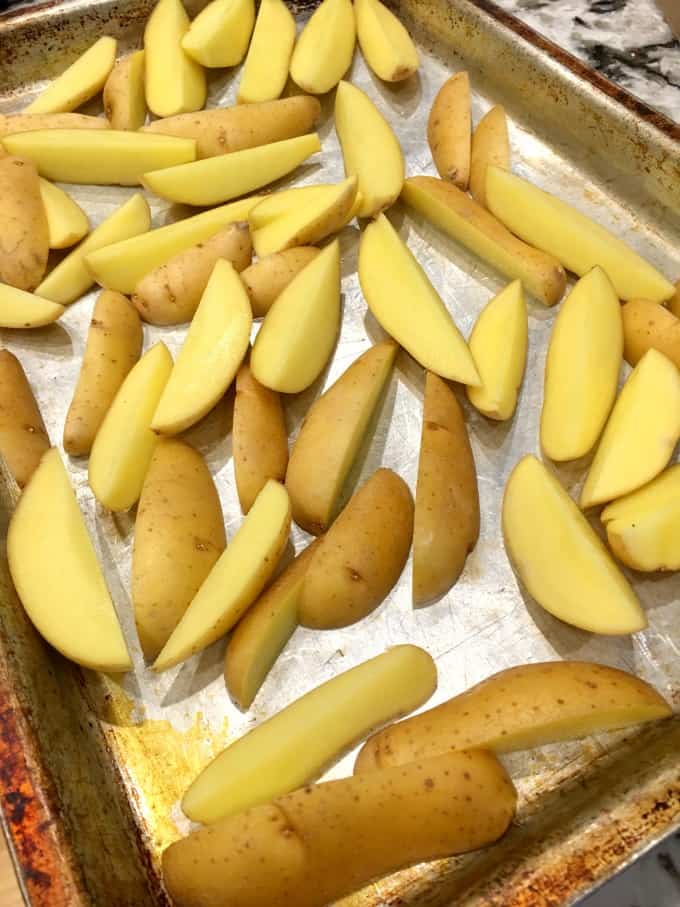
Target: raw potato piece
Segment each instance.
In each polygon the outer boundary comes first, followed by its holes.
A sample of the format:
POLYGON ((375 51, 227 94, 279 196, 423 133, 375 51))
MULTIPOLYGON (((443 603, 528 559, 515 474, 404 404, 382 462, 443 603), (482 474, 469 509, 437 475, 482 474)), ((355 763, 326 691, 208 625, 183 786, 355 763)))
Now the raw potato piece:
POLYGON ((367 64, 380 79, 390 82, 402 81, 416 72, 419 66, 419 58, 418 53, 406 29, 395 15, 378 0, 355 0, 354 7, 358 42, 367 64))
POLYGON ((312 94, 324 94, 336 86, 351 66, 356 38, 355 18, 351 0, 322 0, 301 32, 294 50, 291 62, 290 73, 293 80, 303 90, 312 94))
POLYGON ((372 347, 354 362, 327 391, 312 404, 293 447, 286 475, 286 485, 291 501, 293 518, 300 527, 317 536, 326 530, 332 521, 340 493, 366 434, 386 383, 390 376, 398 347, 391 341, 385 341, 372 347))
POLYGON ((153 416, 152 427, 157 434, 176 434, 185 430, 205 416, 221 398, 231 383, 247 351, 252 323, 252 315, 247 295, 238 275, 229 261, 220 259, 214 268, 165 388, 153 416))
POLYGON ((680 280, 678 280, 675 285, 674 291, 675 289, 674 295, 670 299, 668 303, 668 308, 676 317, 680 318, 680 280))
POLYGON ((413 544, 413 599, 415 604, 421 605, 438 598, 448 592, 462 572, 468 555, 476 545, 479 536, 480 518, 476 469, 462 411, 453 392, 442 379, 432 373, 427 373, 426 380, 422 432, 416 493, 413 544))
POLYGON ((59 319, 64 312, 63 306, 9 285, 0 283, 0 327, 7 328, 24 329, 41 327, 50 324, 59 319))
POLYGON ((65 451, 75 457, 89 454, 96 435, 110 406, 127 375, 140 358, 143 336, 139 316, 124 296, 112 291, 104 291, 100 295, 94 308, 78 380, 65 422, 63 444, 65 451))
POLYGON ((528 340, 528 314, 520 281, 514 281, 490 301, 477 319, 469 340, 469 348, 481 378, 481 387, 466 387, 468 399, 476 409, 491 419, 506 420, 513 417, 525 370, 528 340))
POLYGON ((285 487, 270 479, 260 494, 232 540, 208 575, 153 665, 154 670, 163 671, 183 661, 213 643, 230 630, 258 597, 274 571, 287 542, 290 525, 290 507, 285 487))
POLYGON ((138 634, 145 658, 154 659, 167 641, 186 609, 226 546, 226 538, 220 501, 210 473, 202 457, 190 445, 175 439, 162 439, 156 446, 145 478, 137 511, 132 566, 132 597, 138 634))
POLYGON ((320 629, 338 628, 351 625, 371 613, 386 597, 397 581, 406 563, 413 533, 413 502, 408 485, 391 470, 382 468, 375 472, 353 496, 319 544, 306 574, 299 606, 299 622, 305 626, 320 629))
POLYGON ((160 341, 146 353, 127 375, 108 410, 94 440, 89 461, 89 483, 96 498, 105 507, 113 511, 124 511, 133 506, 139 498, 143 484, 158 438, 151 429, 151 420, 158 401, 168 380, 172 367, 172 358, 164 344, 160 341))
POLYGON ((635 366, 645 353, 652 348, 662 353, 680 369, 680 319, 671 311, 660 304, 643 300, 631 300, 620 309, 623 322, 623 356, 631 366, 635 366))
POLYGON ((320 250, 312 246, 303 246, 272 254, 252 264, 241 272, 241 277, 249 296, 254 318, 264 317, 280 294, 298 273, 318 255, 320 250))
POLYGON ((83 209, 61 189, 46 180, 39 178, 40 192, 47 220, 49 248, 54 249, 69 248, 89 233, 89 221, 83 209))
POLYGON ((204 106, 207 92, 206 77, 203 69, 183 51, 181 43, 189 28, 189 19, 181 0, 159 0, 146 23, 144 34, 145 66, 145 93, 147 106, 152 113, 159 117, 168 117, 187 112, 198 111, 204 106))
POLYGON ((310 786, 202 829, 171 845, 163 854, 164 882, 177 907, 223 907, 227 904, 254 907, 288 904, 298 907, 323 907, 380 876, 412 864, 480 848, 499 838, 509 826, 515 812, 516 792, 504 769, 489 752, 477 751, 451 754, 392 770, 310 786))
POLYGON ((282 0, 261 0, 249 50, 244 65, 237 97, 239 103, 248 103, 261 102, 278 99, 283 91, 287 80, 290 63, 296 36, 296 25, 294 17, 282 0))
POLYGON ((343 193, 356 186, 357 180, 352 178, 341 184, 322 184, 286 189, 264 196, 260 204, 253 208, 249 216, 250 225, 253 230, 258 230, 271 224, 277 220, 321 202, 327 202, 332 198, 336 198, 342 188, 343 193))
POLYGON ((84 53, 47 87, 25 110, 24 114, 49 114, 71 112, 99 93, 103 87, 115 61, 117 43, 112 37, 101 37, 84 53))
POLYGON ((182 41, 182 47, 189 56, 205 67, 226 67, 238 65, 243 59, 247 50, 255 19, 255 11, 254 0, 213 0, 196 16, 182 41))
POLYGON ((0 115, 0 140, 9 135, 24 132, 32 132, 38 130, 55 129, 110 129, 110 123, 105 118, 74 113, 56 114, 22 114, 0 115))
POLYGON ((31 621, 42 636, 67 658, 88 668, 113 673, 126 672, 132 666, 114 608, 97 560, 95 552, 67 474, 57 449, 46 452, 22 496, 10 521, 7 539, 7 551, 10 573, 20 599, 31 621))
POLYGON ((573 661, 524 664, 501 671, 436 707, 378 732, 364 746, 356 759, 355 774, 384 769, 438 756, 455 750, 484 748, 499 753, 518 751, 665 718, 672 714, 668 704, 651 686, 633 675, 604 665, 573 661))
POLYGON ((356 175, 362 200, 356 212, 359 217, 371 217, 391 206, 399 196, 404 180, 404 159, 398 140, 387 122, 366 94, 348 82, 342 80, 337 87, 335 106, 335 126, 341 145, 346 176, 356 175))
POLYGON ((158 325, 173 325, 190 321, 195 313, 214 267, 218 260, 227 259, 239 273, 250 264, 252 247, 247 223, 242 222, 228 225, 206 240, 179 253, 152 270, 138 282, 130 300, 146 322, 158 325))
POLYGON ((605 271, 620 299, 644 298, 656 302, 662 302, 673 295, 674 286, 622 241, 598 224, 555 196, 549 194, 507 171, 490 165, 487 170, 486 196, 489 209, 507 228, 527 242, 556 257, 564 267, 581 277, 598 265, 605 271))
POLYGON ((680 435, 680 374, 669 358, 651 348, 640 361, 626 381, 615 404, 593 459, 581 494, 580 505, 584 509, 612 500, 639 488, 656 477, 668 465, 680 435))
POLYGON ((0 231, 0 282, 24 291, 32 291, 38 286, 45 272, 49 250, 48 224, 40 190, 40 184, 36 168, 30 161, 9 155, 3 156, 0 148, 0 198, 2 202, 2 227, 0 231))
POLYGON ((234 470, 237 489, 242 512, 246 515, 268 479, 284 482, 288 460, 288 440, 282 404, 278 393, 262 385, 253 377, 248 363, 244 362, 239 369, 236 379, 236 393, 232 428, 234 470))
POLYGON ((471 134, 471 108, 469 73, 463 71, 452 75, 444 84, 438 93, 432 106, 428 121, 428 141, 437 170, 441 178, 450 182, 463 190, 467 189, 470 172, 471 134))
POLYGON ((40 462, 41 458, 50 445, 46 429, 36 401, 20 362, 14 355, 4 348, 0 353, 0 452, 20 489, 24 488, 40 462))
POLYGON ((634 592, 589 523, 555 477, 534 456, 525 456, 514 469, 507 483, 503 499, 502 524, 506 550, 529 594, 544 608, 562 621, 590 632, 614 635, 630 634, 645 628, 648 623, 634 592))
POLYGON ((486 173, 489 165, 493 165, 506 170, 510 168, 510 148, 506 115, 503 107, 499 105, 492 108, 482 118, 475 129, 472 136, 469 187, 470 193, 479 204, 486 208, 486 173))
POLYGON ((480 378, 467 345, 446 307, 408 247, 403 243, 385 215, 381 215, 363 231, 360 243, 358 268, 361 287, 369 308, 383 328, 424 367, 444 377, 467 384, 479 385, 480 378))
POLYGON ((113 129, 118 130, 138 130, 143 126, 146 118, 146 102, 144 86, 144 51, 140 50, 129 55, 114 66, 103 88, 103 100, 105 113, 113 129))
POLYGON ((422 649, 412 645, 399 645, 332 678, 298 699, 229 746, 208 765, 188 789, 182 801, 182 810, 194 821, 211 823, 297 789, 317 778, 350 747, 376 727, 410 712, 428 700, 437 686, 437 671, 431 656, 422 649))

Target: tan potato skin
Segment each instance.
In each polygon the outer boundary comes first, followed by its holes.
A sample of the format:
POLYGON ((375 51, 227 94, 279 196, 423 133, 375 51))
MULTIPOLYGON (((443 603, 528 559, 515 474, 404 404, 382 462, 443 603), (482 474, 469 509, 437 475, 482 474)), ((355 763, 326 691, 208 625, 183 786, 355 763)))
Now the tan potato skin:
POLYGON ((246 221, 229 225, 208 239, 178 254, 143 277, 136 286, 131 298, 133 304, 146 322, 158 325, 173 325, 188 322, 193 318, 216 262, 223 258, 230 261, 239 273, 251 263, 252 247, 249 228, 246 221))
POLYGON ((680 319, 671 311, 659 304, 645 300, 631 300, 623 305, 621 310, 624 339, 624 357, 631 366, 635 366, 642 357, 651 347, 666 355, 680 369, 680 319))
POLYGON ((103 88, 103 101, 105 113, 113 129, 120 130, 137 130, 143 126, 146 115, 146 110, 143 85, 144 72, 142 64, 142 75, 139 86, 131 82, 131 70, 136 63, 143 51, 137 51, 116 63, 110 73, 103 88), (143 102, 140 106, 140 112, 137 119, 133 109, 131 93, 140 90, 143 102))
POLYGON ((492 754, 480 750, 451 754, 394 769, 313 785, 203 828, 169 847, 163 854, 164 883, 177 907, 272 907, 276 905, 323 907, 377 877, 413 864, 483 847, 498 839, 506 831, 515 813, 516 792, 507 774, 492 754))
POLYGON ((197 143, 197 155, 199 159, 250 148, 299 136, 310 132, 321 111, 320 102, 316 99, 305 94, 276 100, 184 114, 157 120, 144 127, 144 131, 195 139, 197 143))
POLYGON ((236 484, 242 511, 247 514, 257 496, 268 480, 284 481, 288 462, 288 441, 283 409, 279 393, 260 384, 252 375, 248 362, 244 362, 237 373, 233 423, 233 455, 236 484))
POLYGON ((0 350, 0 452, 7 463, 8 467, 19 487, 24 488, 50 444, 46 429, 30 386, 19 360, 7 350, 0 350))
POLYGON ((132 596, 139 639, 146 658, 153 659, 159 653, 214 564, 227 544, 220 501, 210 473, 201 455, 185 442, 172 438, 160 440, 154 452, 143 486, 136 517, 132 569, 132 596))
POLYGON ((441 178, 451 182, 463 190, 467 189, 470 175, 471 133, 470 85, 468 72, 459 72, 450 77, 444 84, 438 93, 432 106, 428 121, 428 141, 437 170, 441 178))
POLYGON ((321 629, 339 628, 353 624, 369 614, 382 602, 399 578, 407 559, 413 532, 413 502, 409 488, 401 478, 389 469, 381 468, 375 472, 353 496, 319 544, 305 578, 299 608, 299 621, 304 626, 321 629))
POLYGON ((676 287, 676 291, 673 297, 669 300, 667 304, 669 309, 676 317, 680 318, 680 280, 678 280, 675 285, 676 287))
POLYGON ((241 277, 248 293, 255 318, 264 317, 276 299, 292 280, 319 252, 318 248, 311 246, 300 246, 269 255, 255 262, 241 272, 241 277))
POLYGON ((413 598, 415 603, 422 604, 437 598, 446 593, 457 580, 479 536, 480 518, 476 469, 462 410, 453 391, 441 377, 427 372, 415 508, 413 550, 413 598))
POLYGON ((3 136, 23 132, 47 129, 110 129, 110 123, 104 118, 75 113, 59 113, 57 114, 22 114, 0 115, 0 140, 3 136))
POLYGON ((471 196, 481 205, 486 207, 486 173, 488 165, 493 165, 506 169, 510 168, 510 147, 508 134, 507 121, 504 108, 500 105, 494 107, 487 112, 477 125, 472 136, 469 188, 471 196))
POLYGON ((11 155, 0 156, 0 202, 2 213, 2 227, 0 231, 0 281, 22 290, 31 291, 37 287, 45 273, 49 251, 49 236, 47 219, 40 191, 38 171, 33 163, 11 155))

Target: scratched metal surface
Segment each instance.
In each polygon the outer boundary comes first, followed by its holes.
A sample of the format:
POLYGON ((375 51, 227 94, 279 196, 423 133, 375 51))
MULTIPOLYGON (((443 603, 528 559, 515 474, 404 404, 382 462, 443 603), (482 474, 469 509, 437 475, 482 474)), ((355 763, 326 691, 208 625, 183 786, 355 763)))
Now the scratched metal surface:
MULTIPOLYGON (((410 595, 410 564, 386 601, 368 619, 348 629, 320 633, 299 629, 273 669, 249 713, 241 714, 228 700, 222 678, 224 641, 159 677, 145 667, 135 635, 129 590, 133 514, 112 517, 95 504, 87 483, 86 460, 66 461, 102 561, 134 661, 134 670, 121 681, 85 675, 84 692, 101 725, 148 857, 150 878, 155 879, 161 849, 191 827, 178 808, 178 797, 213 753, 311 688, 394 644, 408 641, 424 646, 438 662, 439 688, 429 705, 434 705, 498 670, 522 662, 561 658, 594 660, 634 671, 680 706, 679 577, 631 577, 649 617, 649 629, 629 639, 597 637, 556 622, 523 593, 504 553, 499 515, 503 487, 510 470, 524 453, 537 452, 544 357, 555 314, 529 299, 530 338, 528 368, 517 412, 511 424, 498 425, 475 413, 462 395, 478 472, 482 522, 480 540, 455 588, 438 603, 414 611, 410 595)), ((561 196, 617 233, 674 280, 680 275, 678 146, 651 121, 646 123, 551 58, 546 48, 523 48, 505 26, 465 0, 404 0, 401 8, 421 42, 422 64, 418 77, 396 88, 378 83, 357 52, 350 79, 370 94, 402 140, 408 175, 435 173, 425 139, 426 116, 436 91, 450 72, 469 67, 474 91, 474 121, 493 103, 503 101, 509 112, 514 171, 561 196)), ((57 71, 103 29, 119 35, 127 49, 138 41, 145 8, 131 3, 83 5, 76 1, 27 12, 0 25, 0 113, 18 110, 38 91, 45 68, 43 48, 51 47, 48 68, 57 71), (12 28, 24 43, 9 42, 12 28)), ((65 416, 76 379, 95 296, 94 291, 69 308, 59 324, 32 332, 1 332, 0 341, 20 358, 36 393, 52 442, 60 445, 65 416)), ((616 734, 514 756, 508 762, 522 794, 521 827, 535 829, 535 818, 569 791, 632 759, 647 738, 616 734)), ((389 215, 467 336, 480 310, 504 284, 495 273, 398 204, 389 215)), ((401 352, 374 434, 348 486, 348 492, 381 464, 396 470, 415 489, 423 394, 423 370, 401 352)), ((355 273, 359 230, 355 223, 342 232, 343 322, 337 351, 322 378, 305 393, 285 401, 292 440, 310 403, 383 332, 366 310, 355 273)), ((450 894, 471 890, 469 862, 407 873, 349 900, 358 903, 447 903, 450 894)), ((231 396, 185 437, 204 454, 218 486, 230 538, 241 522, 231 461, 231 396)), ((332 122, 332 102, 325 99, 320 131, 324 152, 279 186, 340 180, 342 161, 332 122)), ((580 872, 556 899, 526 903, 566 903, 657 835, 628 798, 618 805, 634 809, 625 822, 637 820, 638 836, 620 853, 609 854, 590 875, 580 872)), ((97 225, 131 193, 126 188, 67 187, 97 225)), ((677 780, 677 763, 664 763, 676 749, 670 730, 653 738, 656 756, 646 772, 677 780)), ((229 72, 211 78, 209 106, 234 103, 239 73, 229 72)), ((187 330, 145 326, 145 348, 162 339, 175 354, 187 330)), ((573 492, 582 481, 587 462, 560 468, 559 475, 573 492)), ((155 226, 171 221, 178 212, 148 194, 155 226)), ((564 827, 584 814, 576 794, 566 801, 564 827)), ((348 754, 326 777, 339 777, 351 771, 353 754, 348 754)), ((675 790, 665 820, 680 814, 675 790)), ((305 543, 305 534, 294 528, 292 540, 297 550, 305 543)), ((593 780, 591 807, 604 794, 593 780)), ((620 771, 616 780, 632 796, 620 771)), ((632 760, 642 774, 643 757, 632 760)), ((500 903, 511 903, 507 888, 500 903)))

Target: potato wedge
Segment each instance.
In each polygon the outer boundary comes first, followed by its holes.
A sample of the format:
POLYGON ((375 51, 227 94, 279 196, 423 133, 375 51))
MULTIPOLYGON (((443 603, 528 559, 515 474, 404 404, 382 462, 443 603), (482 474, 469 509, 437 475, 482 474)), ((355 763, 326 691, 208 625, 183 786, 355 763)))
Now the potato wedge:
POLYGON ((263 489, 233 538, 208 575, 153 665, 154 671, 163 671, 185 660, 219 639, 233 627, 258 597, 275 570, 288 539, 291 518, 288 496, 282 485, 270 479, 263 489))
POLYGON ((472 134, 469 187, 471 196, 482 206, 486 208, 486 173, 489 165, 497 166, 506 170, 510 168, 510 147, 506 114, 504 108, 499 105, 490 109, 481 119, 472 134))
POLYGON ((443 85, 436 96, 429 114, 427 136, 434 163, 441 178, 452 183, 462 190, 466 190, 469 182, 471 145, 471 108, 469 73, 462 71, 451 76, 443 85))
POLYGON ((54 129, 107 129, 111 126, 106 118, 75 113, 53 114, 33 114, 19 113, 21 114, 0 115, 0 140, 9 135, 24 132, 31 132, 39 130, 54 129))
POLYGON ((662 353, 680 369, 680 319, 664 306, 645 300, 631 300, 620 309, 623 323, 623 356, 631 366, 635 366, 646 352, 653 348, 662 353))
POLYGON ((49 250, 49 235, 47 218, 41 195, 39 177, 33 162, 10 155, 3 156, 0 152, 0 197, 2 201, 2 229, 0 233, 0 282, 24 291, 32 291, 39 285, 46 269, 49 250))
POLYGON ((379 876, 416 863, 480 848, 499 838, 509 826, 515 811, 516 792, 504 769, 492 754, 480 750, 451 754, 378 773, 314 785, 210 825, 171 845, 163 854, 164 882, 177 907, 222 907, 226 904, 237 904, 241 907, 268 907, 275 904, 293 904, 297 907, 324 907, 379 876))
POLYGON ((142 326, 138 315, 125 296, 112 291, 103 291, 95 304, 79 375, 72 400, 65 421, 63 441, 64 450, 72 456, 81 456, 89 454, 96 435, 121 385, 140 357, 143 339, 142 326))
POLYGON ((476 469, 462 410, 451 388, 435 374, 428 372, 426 376, 423 421, 416 492, 413 541, 413 600, 418 606, 441 597, 455 584, 463 569, 468 555, 474 548, 479 537, 480 519, 476 469))
POLYGON ((355 0, 354 9, 356 19, 357 39, 363 55, 369 67, 380 79, 390 82, 403 81, 416 72, 419 66, 419 55, 407 30, 396 16, 379 0, 355 0))
POLYGON ((189 28, 190 22, 181 0, 158 0, 147 21, 144 33, 145 69, 144 81, 146 102, 150 111, 158 117, 168 117, 199 110, 204 106, 207 93, 206 75, 202 67, 184 52, 181 43, 189 28))
POLYGON ((351 66, 356 38, 355 18, 351 0, 322 0, 307 22, 298 38, 291 60, 290 73, 293 80, 302 90, 312 94, 324 94, 337 85, 351 66))
POLYGON ((50 114, 71 112, 99 93, 102 89, 115 62, 117 43, 114 38, 105 36, 99 39, 41 92, 39 96, 24 110, 24 114, 50 114))
POLYGON ((56 447, 45 453, 18 503, 10 522, 7 539, 7 551, 10 573, 20 599, 31 621, 42 636, 68 659, 91 669, 114 673, 125 672, 132 667, 125 641, 88 532, 67 474, 56 447))
POLYGON ((249 296, 254 318, 264 317, 278 297, 297 274, 319 254, 319 249, 312 246, 300 246, 266 256, 250 265, 241 272, 241 277, 249 296))
POLYGON ((290 62, 296 37, 296 24, 295 19, 283 0, 261 0, 249 49, 243 68, 237 96, 238 103, 255 103, 278 99, 284 90, 288 76, 290 62))
POLYGON ((63 306, 45 299, 37 295, 0 283, 0 327, 4 328, 25 329, 41 327, 53 323, 61 317, 65 310, 63 306))
POLYGON ((116 63, 108 77, 103 89, 103 103, 106 116, 114 130, 139 130, 144 124, 147 112, 144 85, 144 50, 138 50, 116 63))
POLYGON ((211 0, 194 19, 182 40, 182 48, 191 58, 205 67, 214 68, 236 66, 244 59, 247 50, 255 19, 255 7, 254 0, 211 0))
POLYGON ((162 439, 155 447, 143 484, 136 517, 132 567, 132 598, 138 635, 145 657, 154 660, 165 644, 203 582, 227 545, 220 500, 210 473, 201 455, 187 443, 174 439, 162 439))
MULTIPOLYGON (((680 318, 680 280, 678 280, 675 285, 675 291, 673 296, 668 300, 668 308, 676 317, 680 318)), ((1 129, 1 122, 0 127, 1 129)))
POLYGON ((45 211, 48 229, 48 241, 50 249, 60 249, 69 248, 86 236, 89 231, 89 222, 87 216, 80 206, 60 188, 46 180, 39 178, 40 193, 45 211))
POLYGON ((380 468, 355 493, 319 544, 306 574, 299 605, 299 621, 304 626, 320 629, 328 629, 349 626, 371 613, 386 597, 398 579, 406 563, 413 533, 413 500, 407 484, 391 470, 380 468))
POLYGON ((50 448, 50 441, 39 409, 26 376, 20 362, 9 350, 3 349, 0 353, 0 452, 20 489, 24 488, 40 462, 43 455, 50 448))
POLYGON ((249 215, 249 222, 252 230, 256 230, 269 225, 275 221, 318 202, 327 201, 332 197, 337 197, 338 184, 317 184, 315 185, 285 189, 264 196, 260 203, 252 209, 249 215))
POLYGON ((516 666, 499 672, 434 708, 378 732, 362 747, 355 764, 355 773, 372 772, 431 758, 453 751, 480 748, 489 749, 497 753, 513 752, 669 717, 672 711, 662 697, 647 683, 633 675, 605 665, 574 661, 554 661, 516 666))
POLYGON ((358 740, 364 738, 372 729, 409 712, 423 704, 437 688, 437 671, 431 656, 422 649, 411 645, 399 645, 332 678, 298 699, 229 746, 209 764, 187 790, 182 801, 182 809, 189 818, 205 823, 211 823, 282 795, 314 780, 358 740))
POLYGON ((332 521, 342 488, 364 439, 385 386, 390 376, 398 348, 392 341, 385 341, 370 348, 353 362, 337 381, 312 404, 293 447, 285 478, 295 522, 308 532, 317 535, 325 531, 332 521))
POLYGON ((205 240, 177 254, 145 275, 137 284, 131 298, 133 304, 146 322, 158 325, 171 325, 185 323, 193 318, 214 267, 218 260, 225 259, 231 262, 236 271, 240 272, 251 263, 252 247, 247 223, 240 222, 227 225, 205 240))

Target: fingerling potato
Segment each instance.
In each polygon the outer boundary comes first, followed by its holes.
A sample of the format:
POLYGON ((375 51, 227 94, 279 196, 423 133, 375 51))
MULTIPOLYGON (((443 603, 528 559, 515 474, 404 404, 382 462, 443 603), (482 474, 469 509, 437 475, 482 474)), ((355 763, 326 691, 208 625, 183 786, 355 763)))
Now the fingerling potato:
POLYGON ((32 162, 8 154, 0 157, 0 198, 2 202, 2 228, 0 232, 0 281, 20 290, 31 291, 37 287, 45 272, 49 250, 49 236, 47 218, 41 195, 38 171, 32 162))
POLYGON ((105 113, 113 129, 118 130, 139 130, 146 120, 146 105, 144 85, 144 50, 139 50, 129 55, 115 64, 105 83, 103 90, 103 100, 105 113))
POLYGON ((318 255, 320 250, 312 246, 300 246, 265 256, 247 267, 240 273, 250 299, 254 318, 264 317, 280 294, 300 271, 318 255))
POLYGON ((40 114, 31 114, 25 113, 5 115, 0 115, 0 139, 7 135, 46 129, 109 129, 110 125, 107 119, 100 117, 68 112, 70 113, 40 114))
POLYGON ((624 358, 631 366, 635 366, 645 353, 652 347, 662 353, 680 368, 680 320, 672 311, 657 303, 644 300, 631 300, 621 307, 624 346, 623 351, 624 358))
POLYGON ((0 351, 0 452, 4 458, 18 486, 24 488, 50 444, 44 423, 29 383, 20 362, 12 353, 5 349, 0 351))
POLYGON ((438 93, 432 106, 428 121, 428 140, 437 171, 442 179, 449 181, 463 190, 467 189, 470 173, 471 137, 471 110, 470 83, 468 73, 463 71, 452 75, 444 84, 438 93))

